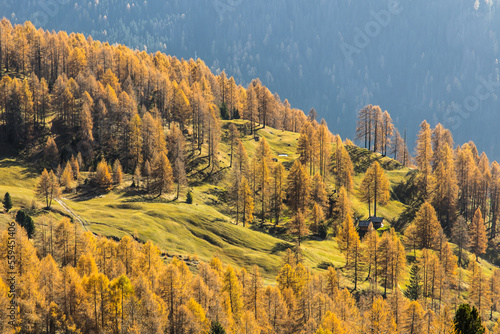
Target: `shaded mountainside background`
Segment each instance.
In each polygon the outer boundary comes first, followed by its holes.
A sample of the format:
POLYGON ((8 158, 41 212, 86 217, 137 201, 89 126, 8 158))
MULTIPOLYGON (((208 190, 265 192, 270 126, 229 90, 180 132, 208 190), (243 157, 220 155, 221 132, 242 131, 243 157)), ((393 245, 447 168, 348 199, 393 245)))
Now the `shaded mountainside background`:
POLYGON ((228 76, 234 76, 238 83, 245 84, 258 76, 267 87, 306 112, 313 106, 326 119, 333 131, 352 138, 354 134, 356 111, 368 103, 377 104, 391 113, 398 129, 408 128, 408 137, 411 145, 422 119, 428 119, 432 126, 439 122, 453 130, 456 142, 461 143, 471 139, 492 158, 500 159, 500 148, 495 139, 497 123, 500 119, 499 47, 500 19, 498 0, 470 0, 416 1, 402 0, 395 3, 397 9, 385 23, 374 26, 374 14, 389 8, 391 4, 386 1, 337 1, 317 0, 305 2, 297 0, 253 1, 230 0, 168 1, 151 0, 147 1, 95 0, 90 1, 58 0, 34 1, 0 0, 0 15, 9 18, 14 24, 30 20, 38 27, 91 34, 94 38, 154 52, 158 50, 185 59, 200 57, 215 71, 225 69, 228 76), (370 27, 374 29, 368 39, 354 41, 361 31, 370 27), (357 49, 350 54, 345 51, 348 45, 357 49))

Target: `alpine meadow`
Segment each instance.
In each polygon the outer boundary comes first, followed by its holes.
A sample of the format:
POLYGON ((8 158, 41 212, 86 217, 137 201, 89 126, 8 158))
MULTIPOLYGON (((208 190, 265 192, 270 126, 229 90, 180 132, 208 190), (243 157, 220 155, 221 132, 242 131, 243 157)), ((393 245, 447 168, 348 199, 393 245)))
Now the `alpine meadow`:
POLYGON ((420 119, 417 136, 410 138, 405 128, 397 129, 389 111, 376 104, 367 104, 358 110, 351 139, 342 137, 313 108, 305 113, 255 79, 245 85, 225 71, 214 71, 201 59, 179 59, 173 55, 130 48, 112 41, 102 42, 81 33, 45 30, 29 22, 14 24, 5 17, 0 21, 0 192, 2 203, 0 222, 0 333, 94 333, 242 334, 469 333, 500 333, 500 165, 472 142, 455 143, 452 131, 440 123, 420 119))

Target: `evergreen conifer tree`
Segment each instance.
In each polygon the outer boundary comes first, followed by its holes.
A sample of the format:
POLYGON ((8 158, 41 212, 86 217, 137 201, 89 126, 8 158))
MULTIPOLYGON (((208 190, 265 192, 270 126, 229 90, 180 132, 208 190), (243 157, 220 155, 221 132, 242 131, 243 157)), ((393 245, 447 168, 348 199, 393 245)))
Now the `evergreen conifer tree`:
POLYGON ((410 280, 408 285, 406 291, 404 291, 404 295, 409 299, 413 301, 418 300, 421 294, 421 287, 419 284, 420 280, 420 276, 419 269, 417 265, 413 265, 411 268, 410 273, 410 280))

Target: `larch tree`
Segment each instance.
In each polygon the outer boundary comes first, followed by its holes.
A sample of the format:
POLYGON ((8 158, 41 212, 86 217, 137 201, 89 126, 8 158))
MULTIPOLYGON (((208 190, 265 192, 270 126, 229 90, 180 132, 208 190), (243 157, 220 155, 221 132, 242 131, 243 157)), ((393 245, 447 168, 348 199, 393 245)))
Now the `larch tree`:
POLYGON ((145 179, 146 177, 146 190, 148 194, 151 191, 150 182, 152 176, 152 172, 151 165, 149 160, 146 160, 144 164, 144 167, 142 173, 142 175, 145 179))
POLYGON ((256 181, 258 189, 260 193, 261 215, 261 221, 264 222, 266 215, 266 205, 268 201, 268 197, 270 189, 268 186, 270 174, 269 170, 271 165, 271 150, 265 138, 262 138, 259 142, 254 156, 256 168, 256 181))
POLYGON ((281 214, 284 208, 283 202, 285 198, 286 192, 286 172, 283 164, 278 162, 274 164, 272 168, 271 177, 271 198, 272 206, 271 210, 273 214, 275 221, 276 227, 279 223, 281 214))
POLYGON ((432 200, 432 203, 437 213, 439 221, 441 222, 444 229, 449 230, 456 211, 456 203, 458 196, 458 188, 455 170, 455 163, 452 149, 446 142, 440 149, 436 166, 434 173, 434 178, 440 181, 435 184, 432 200))
POLYGON ((405 297, 403 292, 398 288, 393 291, 389 296, 387 300, 391 312, 394 319, 395 325, 397 326, 396 330, 400 329, 403 321, 404 311, 407 307, 408 301, 405 297))
POLYGON ((60 182, 63 187, 68 191, 72 189, 73 187, 73 171, 69 162, 67 162, 62 173, 60 182))
POLYGON ((490 198, 490 206, 489 210, 490 214, 490 230, 489 239, 492 240, 497 236, 500 202, 500 166, 495 160, 491 165, 491 175, 490 198))
POLYGON ((432 146, 433 152, 432 165, 433 169, 435 169, 439 160, 440 160, 439 155, 441 150, 443 146, 448 145, 452 150, 454 146, 453 138, 450 131, 447 129, 445 129, 439 122, 432 131, 432 146))
POLYGON ((476 260, 478 260, 478 256, 485 253, 487 248, 487 239, 486 230, 483 217, 480 209, 478 208, 475 213, 471 223, 469 227, 470 243, 470 248, 472 252, 476 255, 476 260))
POLYGON ((380 106, 377 105, 372 107, 372 127, 373 135, 372 133, 373 141, 373 152, 379 152, 381 153, 383 145, 383 113, 380 107, 380 106))
POLYGON ((344 256, 346 260, 346 265, 348 265, 350 261, 353 256, 353 248, 356 240, 359 240, 359 236, 354 225, 352 217, 349 214, 343 222, 337 237, 339 248, 344 252, 344 256))
POLYGON ((433 249, 437 249, 439 233, 441 227, 437 219, 436 213, 432 205, 427 202, 425 202, 419 209, 413 222, 415 225, 418 237, 418 244, 419 248, 433 249))
POLYGON ((347 332, 346 331, 342 323, 337 316, 333 313, 329 311, 327 311, 316 333, 317 334, 326 334, 333 333, 344 334, 347 332))
POLYGON ((409 224, 405 230, 404 233, 404 242, 406 245, 408 249, 412 249, 413 251, 413 257, 416 258, 416 248, 418 247, 419 243, 419 237, 416 224, 409 224))
POLYGON ((304 167, 309 167, 309 174, 313 175, 315 173, 316 159, 317 149, 318 143, 316 139, 316 131, 314 127, 311 122, 307 122, 302 128, 298 141, 297 152, 299 155, 299 160, 304 167))
POLYGON ((236 148, 234 156, 234 168, 238 169, 239 171, 242 175, 246 175, 249 171, 248 160, 248 156, 245 148, 241 140, 238 138, 236 141, 236 148))
POLYGON ((424 249, 418 263, 422 272, 423 292, 423 297, 431 299, 431 309, 434 309, 434 305, 435 301, 439 296, 439 292, 441 291, 441 286, 443 282, 443 278, 444 272, 441 262, 436 254, 426 249, 424 249))
POLYGON ((288 312, 286 304, 280 291, 277 286, 268 286, 265 291, 265 300, 266 312, 268 316, 268 322, 270 326, 273 331, 278 332, 285 328, 288 319, 288 312))
POLYGON ((233 163, 234 149, 237 143, 237 139, 238 139, 240 135, 238 130, 235 124, 234 123, 230 123, 229 128, 229 133, 230 153, 230 167, 234 166, 233 165, 233 163))
POLYGON ((377 262, 380 264, 378 275, 383 279, 384 295, 386 295, 389 287, 392 291, 397 286, 402 277, 403 271, 406 265, 406 257, 405 250, 393 227, 391 230, 384 233, 379 243, 378 250, 380 254, 377 262))
POLYGON ((258 266, 254 265, 250 274, 250 278, 249 283, 245 289, 246 292, 245 297, 245 307, 250 311, 254 318, 260 321, 267 315, 263 312, 264 308, 264 292, 262 279, 259 268, 258 266))
POLYGON ((240 318, 243 307, 242 293, 242 289, 236 274, 234 270, 231 266, 228 266, 225 271, 222 278, 222 287, 221 292, 226 294, 229 305, 229 309, 232 316, 236 321, 240 318))
POLYGON ((482 214, 483 213, 485 220, 489 217, 488 211, 489 207, 488 198, 489 200, 491 190, 492 176, 490 168, 490 163, 487 155, 483 152, 480 157, 478 165, 479 170, 477 183, 476 188, 477 189, 475 197, 476 206, 481 209, 482 214))
POLYGON ((337 189, 340 189, 342 186, 346 188, 348 192, 351 192, 353 188, 353 178, 354 172, 353 165, 349 153, 345 147, 339 135, 334 137, 334 150, 332 158, 332 173, 334 176, 337 189))
POLYGON ((459 191, 459 196, 457 204, 459 214, 463 216, 466 221, 470 221, 473 215, 470 211, 471 194, 473 175, 475 168, 477 168, 470 145, 467 143, 457 149, 456 156, 456 169, 459 191))
POLYGON ((88 302, 92 309, 90 318, 93 323, 95 332, 98 332, 105 329, 107 323, 106 319, 107 317, 106 312, 107 304, 106 306, 107 297, 109 289, 109 279, 102 273, 94 273, 88 277, 84 277, 83 285, 87 293, 88 302))
POLYGON ((463 267, 466 262, 469 262, 463 257, 467 255, 465 251, 469 249, 468 248, 470 244, 470 238, 469 233, 468 226, 463 216, 459 216, 453 225, 452 229, 452 233, 451 240, 457 245, 458 249, 457 256, 458 254, 458 264, 463 267))
POLYGON ((352 216, 352 208, 351 203, 348 192, 347 191, 345 187, 341 187, 338 193, 338 195, 337 200, 335 205, 335 209, 338 219, 338 221, 343 222, 344 222, 347 216, 352 216))
POLYGON ((153 188, 158 194, 159 197, 164 193, 170 192, 173 181, 173 174, 171 165, 169 160, 164 152, 159 152, 156 156, 153 162, 152 175, 154 180, 153 184, 153 188))
POLYGON ((457 256, 454 255, 452 250, 448 241, 444 238, 442 247, 439 252, 439 257, 444 273, 441 277, 439 296, 439 300, 446 302, 449 298, 450 287, 456 283, 457 271, 457 256))
POLYGON ((296 237, 296 240, 299 247, 300 247, 302 239, 306 236, 307 236, 309 232, 309 228, 305 218, 305 215, 301 212, 303 211, 298 211, 290 221, 289 223, 288 232, 292 235, 296 237))
POLYGON ((489 281, 489 286, 490 302, 489 300, 490 308, 490 320, 494 319, 493 318, 493 313, 494 311, 498 311, 500 304, 500 270, 498 269, 494 269, 491 277, 489 281))
POLYGON ((58 165, 59 161, 59 151, 55 142, 53 138, 49 137, 45 145, 44 152, 44 162, 46 167, 53 168, 53 167, 58 165))
POLYGON ((217 117, 214 106, 212 105, 206 118, 206 126, 208 133, 207 137, 208 147, 208 167, 211 167, 211 173, 213 174, 219 170, 219 148, 221 127, 221 123, 219 118, 217 117))
POLYGON ((392 119, 390 115, 386 109, 382 115, 382 145, 381 149, 382 151, 382 155, 386 156, 388 153, 388 149, 391 145, 391 139, 393 135, 394 131, 394 127, 392 119))
POLYGON ((348 247, 345 254, 346 260, 346 268, 349 275, 354 284, 353 290, 356 291, 358 287, 358 283, 361 279, 362 269, 364 267, 361 244, 359 236, 356 230, 348 237, 350 238, 348 247))
MULTIPOLYGON (((38 280, 39 287, 39 291, 45 298, 46 303, 49 305, 57 302, 57 290, 61 283, 61 272, 58 265, 50 255, 49 255, 40 261, 40 274, 38 280)), ((57 325, 54 321, 52 312, 50 307, 46 307, 43 313, 43 321, 46 325, 45 328, 50 331, 55 331, 57 325)))
POLYGON ((73 174, 73 180, 78 183, 78 181, 80 178, 80 164, 77 158, 73 155, 71 158, 69 163, 70 163, 73 174))
POLYGON ((174 164, 173 173, 174 180, 177 184, 177 190, 176 199, 178 199, 180 194, 181 186, 186 186, 188 182, 187 179, 185 166, 184 161, 181 157, 177 157, 174 164))
POLYGON ((319 172, 321 176, 325 179, 327 175, 329 162, 329 158, 331 154, 331 134, 326 123, 326 121, 322 120, 317 132, 318 147, 319 153, 319 172))
POLYGON ((37 196, 45 200, 46 208, 51 208, 52 200, 60 195, 59 183, 56 176, 53 171, 48 172, 45 168, 41 175, 37 184, 36 191, 37 196))
POLYGON ((392 148, 390 153, 394 155, 393 159, 403 164, 403 160, 402 160, 404 153, 404 149, 403 144, 404 146, 404 141, 398 129, 395 129, 393 139, 391 142, 391 146, 392 148))
POLYGON ((391 311, 388 304, 386 300, 379 296, 376 298, 371 307, 365 314, 365 333, 392 333, 396 332, 395 322, 392 316, 391 311))
POLYGON ((254 201, 250 187, 247 179, 243 176, 241 179, 239 190, 239 201, 242 203, 238 206, 241 207, 243 225, 244 227, 249 223, 253 222, 254 205, 254 201))
POLYGON ((356 135, 356 139, 364 141, 364 148, 371 149, 371 140, 372 122, 371 124, 372 116, 372 111, 373 105, 367 105, 358 112, 357 120, 356 135))
POLYGON ((323 225, 324 218, 324 214, 323 209, 317 204, 319 203, 314 203, 313 207, 311 211, 312 225, 314 226, 314 230, 316 234, 319 234, 321 230, 320 229, 323 225))
POLYGON ((119 186, 123 181, 123 170, 120 161, 117 159, 116 159, 113 164, 113 183, 119 186))
POLYGON ((242 178, 242 176, 239 170, 235 168, 234 168, 232 172, 231 179, 231 185, 229 189, 230 200, 236 212, 236 225, 239 225, 241 204, 240 197, 240 190, 242 178))
POLYGON ((316 173, 312 179, 311 196, 311 200, 313 203, 317 203, 321 208, 323 211, 327 206, 328 200, 326 188, 322 177, 319 173, 316 173))
POLYGON ((181 130, 175 126, 172 126, 171 130, 167 137, 167 147, 168 153, 167 157, 168 157, 170 161, 174 162, 178 159, 185 161, 185 138, 181 130))
POLYGON ((410 302, 404 313, 404 321, 402 325, 402 329, 403 329, 405 333, 412 334, 425 333, 424 313, 423 309, 419 302, 415 300, 410 302))
POLYGON ((156 121, 150 113, 146 112, 142 118, 142 143, 143 149, 142 149, 144 160, 148 160, 152 161, 154 157, 157 138, 156 139, 157 130, 157 125, 156 121))
POLYGON ((100 189, 104 191, 108 191, 111 190, 113 181, 110 168, 106 161, 103 158, 98 164, 96 170, 94 180, 100 189))
POLYGON ((93 121, 92 117, 93 101, 89 94, 85 91, 83 95, 83 105, 79 111, 78 118, 78 136, 84 141, 90 143, 94 140, 93 135, 93 121))
POLYGON ((289 205, 295 214, 299 211, 305 211, 309 203, 310 197, 310 179, 309 175, 305 170, 299 160, 296 160, 293 165, 288 175, 287 180, 287 193, 289 200, 289 205))
POLYGON ((375 217, 377 213, 377 204, 383 205, 387 204, 390 197, 390 185, 389 180, 386 175, 384 170, 381 168, 379 163, 375 160, 366 172, 361 184, 361 192, 363 201, 367 203, 370 211, 371 204, 373 201, 374 213, 375 217))
POLYGON ((471 261, 469 270, 472 272, 471 278, 469 284, 469 298, 472 303, 476 306, 481 316, 489 309, 490 296, 489 293, 490 293, 488 281, 482 269, 476 261, 471 261))
POLYGON ((112 306, 115 310, 115 325, 116 323, 115 330, 119 332, 120 328, 122 333, 124 333, 126 329, 125 319, 127 315, 125 309, 127 299, 128 299, 134 294, 134 290, 132 284, 129 279, 124 273, 122 275, 112 280, 109 285, 110 289, 110 297, 112 306), (121 324, 118 326, 118 322, 121 324))
POLYGON ((131 170, 135 170, 136 168, 141 166, 143 161, 142 149, 143 145, 142 130, 142 121, 139 115, 136 112, 132 117, 129 122, 128 126, 129 148, 129 156, 130 166, 131 170))
POLYGON ((425 121, 423 121, 420 126, 420 130, 418 134, 417 144, 416 151, 416 158, 417 166, 420 172, 419 181, 419 185, 420 191, 424 200, 427 200, 432 191, 432 169, 431 165, 433 154, 432 145, 431 141, 432 133, 429 124, 425 121))
POLYGON ((377 285, 378 283, 378 272, 380 252, 379 251, 380 242, 380 238, 377 231, 373 228, 373 224, 370 223, 368 230, 363 239, 363 245, 362 243, 363 251, 364 261, 367 266, 367 280, 372 278, 377 285))
POLYGON ((254 89, 254 85, 250 84, 248 87, 247 92, 247 99, 246 99, 244 115, 245 119, 250 120, 250 134, 253 135, 255 130, 255 123, 257 119, 258 115, 258 101, 256 91, 258 91, 258 87, 254 89))

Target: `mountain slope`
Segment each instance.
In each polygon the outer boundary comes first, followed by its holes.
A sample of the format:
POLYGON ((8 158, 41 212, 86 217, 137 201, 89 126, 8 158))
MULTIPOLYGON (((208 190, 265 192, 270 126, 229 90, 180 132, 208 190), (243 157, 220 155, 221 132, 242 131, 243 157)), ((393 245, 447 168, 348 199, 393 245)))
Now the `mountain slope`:
MULTIPOLYGON (((293 246, 293 242, 287 234, 269 234, 256 225, 250 228, 235 225, 232 208, 227 201, 227 188, 230 184, 230 173, 224 168, 229 166, 229 147, 226 140, 220 146, 221 166, 225 177, 215 185, 208 182, 196 182, 190 186, 194 196, 194 204, 184 204, 185 194, 177 202, 166 199, 152 199, 129 188, 132 176, 127 176, 123 185, 107 194, 96 194, 93 189, 82 185, 75 194, 67 193, 62 195, 62 199, 67 206, 90 224, 86 227, 92 232, 106 236, 120 238, 127 234, 143 242, 151 240, 168 254, 185 256, 196 255, 202 260, 207 261, 217 254, 227 263, 241 267, 260 266, 268 279, 273 280, 281 263, 281 258, 285 249, 293 246)), ((11 158, 3 158, 0 162, 0 186, 0 195, 8 190, 13 197, 16 207, 29 207, 34 197, 34 189, 38 174, 31 172, 29 167, 18 160, 11 158)), ((307 265, 316 270, 323 269, 329 264, 342 267, 344 260, 335 240, 318 240, 312 238, 303 242, 303 251, 307 265)), ((268 128, 256 131, 256 136, 266 138, 275 156, 288 166, 297 158, 296 151, 299 134, 268 128), (279 158, 279 154, 288 156, 279 158)), ((404 205, 392 199, 386 207, 379 207, 380 213, 389 219, 396 219, 404 209, 404 205)), ((405 168, 388 171, 388 176, 393 184, 400 182, 409 170, 405 168)), ((367 217, 366 205, 361 203, 356 194, 353 198, 353 206, 357 216, 367 217)), ((251 158, 258 144, 252 136, 243 136, 242 140, 251 158)), ((358 148, 352 149, 366 159, 378 159, 387 164, 393 161, 358 148)), ((55 203, 54 208, 59 215, 64 214, 64 209, 55 203)), ((362 172, 355 177, 355 187, 357 188, 363 175, 362 172)), ((233 122, 240 127, 247 122, 238 120, 233 122)), ((4 224, 8 221, 6 215, 0 215, 4 224)), ((231 122, 225 122, 223 128, 227 133, 227 125, 231 122)), ((86 178, 89 173, 82 173, 86 178)))

